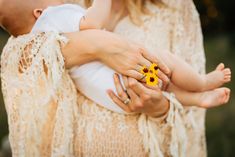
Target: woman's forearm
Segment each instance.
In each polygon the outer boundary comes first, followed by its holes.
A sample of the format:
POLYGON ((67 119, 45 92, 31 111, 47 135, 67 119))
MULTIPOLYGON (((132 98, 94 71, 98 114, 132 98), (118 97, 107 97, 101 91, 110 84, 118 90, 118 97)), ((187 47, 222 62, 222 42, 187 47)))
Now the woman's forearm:
POLYGON ((69 40, 68 44, 64 47, 63 46, 62 52, 64 56, 66 65, 66 68, 70 68, 76 65, 81 65, 92 61, 99 60, 104 60, 107 56, 106 54, 111 52, 111 50, 114 52, 120 49, 120 48, 127 47, 124 40, 119 36, 109 32, 100 30, 85 30, 87 31, 83 31, 65 34, 65 35, 69 40))
POLYGON ((153 63, 158 63, 160 69, 163 73, 158 77, 164 82, 168 79, 166 75, 169 71, 169 68, 159 60, 153 55, 147 51, 144 47, 140 45, 127 40, 116 34, 110 32, 99 30, 86 30, 83 31, 65 34, 65 35, 69 40, 68 44, 62 48, 62 52, 65 60, 65 64, 66 68, 70 68, 74 66, 78 66, 94 61, 99 61, 108 66, 120 74, 134 78, 138 80, 142 79, 143 75, 139 72, 140 66, 149 66, 153 63))

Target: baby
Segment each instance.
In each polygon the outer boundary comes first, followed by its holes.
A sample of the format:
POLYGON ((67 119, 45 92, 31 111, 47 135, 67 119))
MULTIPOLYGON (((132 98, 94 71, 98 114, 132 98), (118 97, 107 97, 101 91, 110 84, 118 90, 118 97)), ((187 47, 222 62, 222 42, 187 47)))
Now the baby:
MULTIPOLYGON (((173 88, 169 87, 166 91, 175 93, 180 102, 186 105, 196 105, 194 106, 209 108, 224 104, 228 101, 230 90, 226 88, 217 88, 231 80, 231 72, 229 68, 225 68, 223 64, 219 64, 215 70, 210 73, 205 75, 201 75, 196 72, 185 62, 176 56, 166 52, 162 53, 158 52, 157 54, 158 58, 162 59, 171 70, 171 81, 177 88, 173 88)), ((33 12, 38 18, 32 29, 31 33, 54 31, 61 33, 80 31, 88 29, 102 29, 109 16, 111 8, 111 0, 94 0, 92 6, 87 10, 85 10, 78 5, 70 4, 63 4, 62 2, 54 0, 58 5, 51 6, 48 2, 48 6, 44 8, 40 6, 35 6, 33 12)), ((73 67, 70 71, 71 76, 78 90, 93 101, 102 106, 115 112, 122 113, 126 113, 112 101, 106 92, 109 88, 116 92, 113 77, 115 71, 99 62, 92 62, 78 67, 73 67)))

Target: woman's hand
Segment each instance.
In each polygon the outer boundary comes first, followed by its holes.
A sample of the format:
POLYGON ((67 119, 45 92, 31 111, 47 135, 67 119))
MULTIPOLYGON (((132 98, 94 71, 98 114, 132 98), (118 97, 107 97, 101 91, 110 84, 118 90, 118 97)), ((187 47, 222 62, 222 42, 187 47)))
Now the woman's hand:
POLYGON ((119 73, 136 79, 140 80, 144 77, 140 72, 141 66, 150 66, 152 62, 158 64, 160 70, 159 74, 159 78, 163 81, 163 85, 166 85, 169 81, 167 76, 170 72, 169 68, 161 61, 147 51, 144 47, 134 43, 126 40, 120 36, 116 34, 110 32, 98 30, 86 30, 78 32, 64 34, 69 40, 68 44, 62 48, 62 52, 65 59, 66 68, 70 68, 74 66, 82 65, 89 62, 98 60, 110 67, 119 73))
POLYGON ((127 76, 140 80, 143 79, 143 74, 140 73, 140 69, 141 70, 143 66, 149 67, 152 63, 154 63, 158 64, 160 70, 158 78, 161 79, 164 85, 168 84, 169 80, 167 76, 168 75, 170 74, 170 71, 163 61, 158 60, 155 56, 148 52, 144 47, 132 42, 130 42, 122 38, 121 39, 117 41, 114 45, 115 46, 107 46, 104 51, 100 54, 101 62, 107 65, 121 74, 127 76))
POLYGON ((139 113, 144 113, 150 116, 155 117, 160 117, 164 115, 168 112, 169 108, 169 103, 165 97, 162 94, 161 90, 157 87, 151 87, 143 84, 132 78, 123 77, 123 80, 126 88, 126 92, 120 83, 120 79, 116 73, 114 76, 114 80, 118 96, 115 95, 114 92, 109 90, 108 93, 112 100, 124 110, 127 112, 132 113, 130 112, 139 113), (130 100, 128 104, 123 103, 130 98, 130 100))

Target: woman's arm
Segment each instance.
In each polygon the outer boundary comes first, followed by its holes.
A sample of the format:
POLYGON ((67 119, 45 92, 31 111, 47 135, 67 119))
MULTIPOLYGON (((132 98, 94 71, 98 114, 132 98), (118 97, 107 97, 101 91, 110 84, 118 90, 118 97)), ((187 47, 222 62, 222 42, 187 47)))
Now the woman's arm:
POLYGON ((99 30, 86 30, 83 31, 66 34, 65 35, 69 40, 68 44, 62 48, 62 52, 65 59, 66 67, 69 68, 78 65, 78 66, 95 60, 100 61, 116 71, 121 74, 140 80, 143 76, 139 71, 143 65, 149 66, 153 62, 158 64, 160 69, 163 73, 159 76, 163 82, 167 82, 169 77, 165 76, 171 72, 166 65, 161 61, 160 61, 155 57, 149 53, 141 46, 133 43, 125 39, 120 36, 110 32, 99 30))

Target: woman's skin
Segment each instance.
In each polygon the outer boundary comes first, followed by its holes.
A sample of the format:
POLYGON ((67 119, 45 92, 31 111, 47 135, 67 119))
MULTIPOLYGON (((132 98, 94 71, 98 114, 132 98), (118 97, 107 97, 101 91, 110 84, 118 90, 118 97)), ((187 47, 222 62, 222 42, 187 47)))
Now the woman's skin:
POLYGON ((119 105, 122 109, 129 113, 144 113, 152 117, 161 117, 167 113, 169 109, 169 102, 162 94, 162 90, 157 87, 152 87, 145 84, 139 82, 135 79, 130 77, 123 76, 123 80, 126 90, 126 92, 124 89, 121 84, 119 76, 116 73, 114 76, 114 80, 118 96, 115 95, 113 91, 109 90, 107 92, 114 102, 119 105), (130 100, 130 104, 126 105, 122 102, 128 98, 129 96, 130 100))
POLYGON ((98 60, 103 63, 107 65, 119 73, 127 76, 132 77, 140 81, 143 76, 139 71, 143 65, 150 66, 152 62, 157 63, 162 72, 159 73, 159 77, 167 84, 169 80, 166 75, 170 73, 169 69, 164 63, 160 61, 150 53, 145 50, 143 46, 130 42, 119 36, 110 32, 98 30, 87 30, 83 31, 65 34, 69 40, 68 44, 62 49, 63 55, 65 59, 66 68, 70 68, 74 66, 78 66, 92 61, 98 60))
MULTIPOLYGON (((125 84, 131 99, 131 103, 127 106, 122 103, 128 95, 123 91, 119 81, 115 77, 115 83, 117 87, 117 90, 122 99, 120 99, 114 95, 112 91, 107 92, 114 101, 118 105, 126 111, 129 112, 133 112, 144 113, 151 116, 155 117, 159 117, 163 115, 167 112, 169 107, 169 103, 162 93, 160 89, 156 87, 145 87, 142 83, 138 82, 142 76, 137 74, 138 72, 131 69, 135 68, 130 65, 140 64, 138 62, 143 58, 139 51, 136 51, 141 48, 138 44, 133 44, 114 34, 106 31, 94 30, 89 30, 85 31, 77 32, 75 33, 65 34, 68 38, 70 42, 61 50, 65 58, 66 67, 69 68, 75 65, 81 65, 92 61, 98 59, 118 72, 122 74, 126 74, 130 77, 125 77, 125 84)), ((165 70, 165 74, 169 72, 168 68, 164 66, 164 64, 160 62, 155 58, 149 55, 148 59, 153 62, 157 62, 165 70)), ((163 81, 167 83, 169 80, 167 76, 162 73, 162 77, 163 81)))
MULTIPOLYGON (((126 91, 125 91, 120 82, 120 77, 119 79, 118 75, 114 75, 114 80, 115 84, 118 95, 117 97, 112 90, 107 91, 107 92, 113 101, 118 105, 124 110, 127 112, 131 112, 144 113, 150 116, 155 117, 160 117, 164 115, 168 112, 169 108, 169 101, 164 97, 160 88, 158 87, 152 87, 148 86, 145 84, 140 82, 136 79, 131 77, 123 76, 124 83, 125 85, 126 91), (127 106, 123 102, 129 97, 131 101, 127 106)), ((123 15, 120 16, 119 15, 120 10, 122 10, 123 5, 121 1, 119 1, 113 0, 112 4, 112 8, 111 15, 109 21, 105 28, 111 31, 115 29, 115 27, 120 20, 126 16, 127 16, 127 12, 124 11, 123 15), (118 15, 119 17, 121 18, 117 19, 118 15)))
MULTIPOLYGON (((170 81, 166 75, 170 73, 169 69, 165 65, 164 63, 158 61, 158 59, 154 57, 144 49, 144 47, 137 44, 132 43, 125 40, 119 36, 112 33, 106 31, 96 30, 88 30, 86 31, 77 32, 66 34, 64 35, 68 37, 69 42, 66 46, 62 48, 62 52, 64 56, 67 69, 75 65, 81 65, 95 60, 99 60, 108 66, 109 66, 118 72, 127 76, 129 76, 128 81, 130 88, 127 87, 129 92, 132 92, 136 94, 131 95, 132 102, 130 111, 136 112, 140 112, 145 113, 149 115, 159 116, 166 112, 169 104, 165 98, 161 94, 161 90, 155 90, 145 87, 140 83, 135 80, 140 80, 142 76, 139 72, 141 66, 145 65, 149 66, 151 62, 157 63, 162 72, 159 77, 161 78, 164 83, 170 81), (144 95, 140 97, 141 93, 148 93, 151 97, 148 99, 152 101, 144 101, 143 97, 144 95), (153 102, 155 102, 154 105, 158 102, 160 102, 157 108, 153 106, 153 102), (158 95, 158 99, 155 99, 156 95, 158 95)), ((21 13, 25 13, 25 9, 24 6, 20 0, 14 0, 10 3, 6 0, 0 0, 0 26, 6 29, 10 34, 15 35, 19 34, 25 29, 17 26, 22 24, 18 18, 21 13), (18 7, 19 5, 23 5, 22 7, 18 7), (11 12, 9 12, 9 8, 11 8, 11 12), (18 28, 16 29, 9 29, 11 28, 18 28)), ((27 26, 27 30, 29 31, 33 28, 33 24, 27 26)), ((113 13, 116 13, 115 8, 113 13)), ((36 20, 36 17, 31 20, 36 20)), ((123 105, 118 103, 119 106, 123 105)), ((114 7, 116 4, 114 2, 114 7)))

